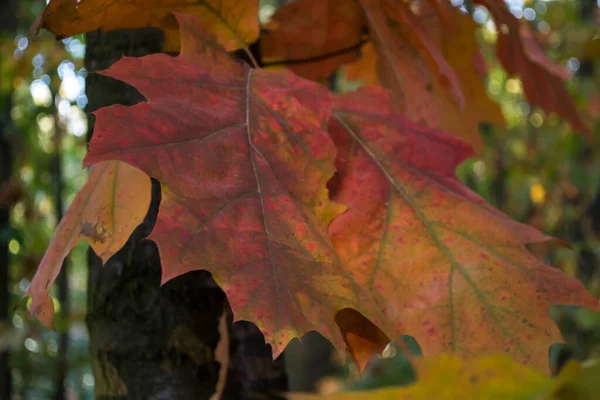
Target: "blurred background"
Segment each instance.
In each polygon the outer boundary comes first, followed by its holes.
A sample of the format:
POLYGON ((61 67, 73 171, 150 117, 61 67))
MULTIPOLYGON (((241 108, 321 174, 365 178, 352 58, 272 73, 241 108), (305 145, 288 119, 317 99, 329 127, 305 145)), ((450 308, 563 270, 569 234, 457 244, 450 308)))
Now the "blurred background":
MULTIPOLYGON (((34 38, 27 36, 28 28, 45 6, 44 0, 0 0, 0 376, 0 399, 51 399, 61 386, 67 399, 93 399, 94 380, 89 363, 88 337, 85 325, 87 269, 86 245, 82 242, 73 250, 54 289, 59 318, 56 331, 50 331, 26 316, 26 308, 21 299, 42 257, 57 224, 66 208, 88 177, 80 165, 86 151, 87 125, 85 83, 88 72, 83 66, 86 48, 83 35, 56 41, 47 31, 34 38)), ((506 76, 494 57, 496 29, 486 10, 460 0, 452 0, 483 26, 479 37, 489 70, 487 87, 491 97, 500 103, 508 124, 508 129, 481 126, 487 150, 480 158, 468 160, 459 167, 458 176, 493 205, 518 220, 532 225, 547 233, 570 243, 573 249, 538 246, 532 249, 550 264, 580 279, 593 294, 600 298, 600 75, 600 9, 596 0, 509 0, 512 13, 533 26, 551 57, 574 74, 569 89, 587 120, 593 124, 594 143, 587 142, 582 135, 573 134, 568 124, 526 103, 519 79, 506 76)), ((261 1, 261 21, 267 21, 281 1, 261 1)), ((341 91, 356 87, 357 82, 345 82, 340 75, 336 85, 341 91)))

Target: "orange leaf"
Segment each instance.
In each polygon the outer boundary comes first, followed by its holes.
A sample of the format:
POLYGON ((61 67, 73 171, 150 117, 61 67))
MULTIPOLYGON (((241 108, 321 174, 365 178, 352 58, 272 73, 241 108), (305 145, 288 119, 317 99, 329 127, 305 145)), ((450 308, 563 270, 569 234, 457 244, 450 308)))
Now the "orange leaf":
POLYGON ((550 239, 533 228, 516 222, 493 208, 459 181, 454 174, 456 166, 473 153, 467 143, 445 132, 428 129, 395 116, 389 106, 388 92, 375 88, 363 88, 339 98, 329 130, 339 150, 337 161, 338 175, 330 186, 334 201, 347 205, 350 209, 335 219, 329 227, 330 235, 338 253, 360 285, 370 291, 373 297, 386 303, 386 318, 396 322, 396 328, 416 338, 426 355, 450 351, 471 355, 505 352, 517 360, 541 368, 547 365, 548 345, 561 340, 560 333, 547 313, 552 304, 573 304, 597 308, 598 301, 584 289, 580 282, 542 263, 527 251, 525 243, 544 241, 550 239))
POLYGON ((458 80, 465 96, 465 107, 461 110, 452 99, 448 96, 447 92, 436 83, 433 88, 441 116, 440 129, 448 131, 463 138, 473 145, 474 149, 480 153, 483 149, 483 143, 479 131, 480 123, 487 122, 503 128, 506 124, 500 106, 489 98, 479 72, 474 63, 481 57, 475 35, 477 24, 467 15, 462 13, 447 1, 435 3, 437 18, 435 14, 427 16, 428 33, 455 72, 458 80), (452 27, 445 30, 440 29, 443 16, 453 22, 452 27))
POLYGON ((560 116, 570 122, 573 128, 591 137, 589 129, 582 120, 571 97, 561 81, 569 77, 568 73, 553 62, 546 56, 541 45, 537 41, 526 24, 522 24, 509 10, 504 1, 492 0, 474 0, 478 3, 487 7, 494 18, 498 30, 497 55, 503 66, 510 75, 519 75, 522 82, 525 94, 530 103, 541 107, 547 112, 555 112, 560 116))
POLYGON ((358 369, 362 374, 368 362, 374 354, 380 354, 384 350, 391 340, 382 330, 361 314, 355 310, 346 308, 337 313, 335 318, 340 329, 347 347, 358 369))
POLYGON ((48 248, 28 289, 24 296, 32 296, 31 314, 36 315, 41 322, 48 327, 53 327, 54 308, 49 293, 50 287, 59 274, 63 261, 74 246, 82 239, 89 243, 94 250, 105 262, 124 245, 135 228, 142 223, 150 205, 151 187, 150 179, 143 172, 122 162, 108 161, 91 166, 88 181, 75 198, 57 228, 48 248))
POLYGON ((380 310, 373 299, 352 280, 352 276, 339 261, 327 235, 326 225, 345 208, 330 201, 326 185, 333 174, 336 149, 326 130, 331 107, 330 91, 317 84, 300 78, 288 71, 255 70, 234 61, 203 34, 198 18, 177 13, 181 25, 182 51, 178 57, 158 54, 137 58, 123 58, 101 74, 124 81, 138 89, 149 101, 130 107, 115 105, 98 110, 94 136, 85 164, 116 158, 136 166, 161 182, 162 200, 155 227, 149 238, 157 243, 162 263, 162 283, 191 270, 205 269, 211 272, 228 297, 235 319, 251 321, 260 327, 276 358, 290 340, 312 330, 319 331, 341 349, 344 343, 334 319, 335 312, 347 307, 354 308, 377 324, 385 324, 380 310))
POLYGON ((391 26, 380 0, 360 0, 370 28, 370 37, 374 45, 378 58, 377 68, 380 81, 386 87, 392 90, 393 96, 392 100, 395 108, 408 118, 414 121, 421 122, 430 126, 438 126, 439 116, 435 101, 429 89, 432 83, 430 75, 418 50, 409 44, 404 34, 396 27, 391 26))
POLYGON ((356 59, 358 55, 358 46, 362 36, 362 32, 365 25, 364 16, 357 0, 296 0, 281 7, 273 16, 271 21, 267 26, 267 31, 261 37, 260 48, 265 62, 285 60, 290 61, 317 58, 314 62, 291 63, 287 66, 298 75, 312 80, 327 77, 338 69, 342 64, 350 62, 356 59), (354 51, 350 51, 331 57, 327 55, 357 46, 354 51))
POLYGON ((451 98, 457 105, 460 110, 464 107, 465 98, 454 71, 434 44, 430 41, 425 29, 418 18, 410 9, 407 3, 403 1, 395 2, 388 0, 383 0, 384 8, 387 16, 392 24, 398 24, 399 28, 412 46, 418 49, 428 65, 430 70, 434 72, 438 83, 449 93, 451 98))
POLYGON ((348 64, 343 67, 343 71, 347 80, 356 80, 361 81, 368 86, 379 86, 379 79, 377 75, 377 57, 375 49, 372 42, 368 42, 361 47, 361 57, 356 61, 348 64))
POLYGON ((165 33, 164 51, 177 51, 179 47, 178 26, 171 12, 175 11, 197 15, 201 18, 204 29, 211 33, 229 52, 241 48, 257 39, 259 34, 258 17, 259 0, 202 0, 198 1, 180 0, 58 0, 51 0, 31 28, 31 32, 36 32, 43 28, 47 29, 60 38, 101 29, 105 31, 149 27, 161 28, 165 33))

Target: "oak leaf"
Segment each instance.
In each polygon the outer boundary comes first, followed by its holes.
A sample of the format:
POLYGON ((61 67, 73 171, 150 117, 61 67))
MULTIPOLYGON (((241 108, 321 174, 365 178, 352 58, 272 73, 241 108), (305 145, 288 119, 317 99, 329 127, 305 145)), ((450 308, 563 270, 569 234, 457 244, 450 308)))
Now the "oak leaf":
POLYGON ((175 51, 179 49, 178 25, 171 12, 175 11, 192 14, 201 18, 204 29, 211 33, 229 52, 241 48, 257 39, 259 34, 258 13, 259 0, 140 0, 51 0, 29 30, 36 32, 43 28, 47 29, 60 38, 101 29, 105 31, 149 27, 161 28, 165 33, 164 51, 175 51))
POLYGON ((380 309, 372 298, 354 282, 351 275, 339 261, 327 235, 326 225, 345 208, 329 200, 326 184, 334 173, 335 146, 326 131, 331 107, 331 96, 326 88, 285 71, 254 70, 233 60, 203 34, 198 18, 176 13, 181 28, 182 50, 178 57, 158 54, 137 58, 124 58, 100 73, 129 83, 149 100, 131 107, 115 105, 98 110, 94 134, 85 165, 108 159, 117 159, 138 167, 161 183, 162 200, 156 224, 149 238, 157 243, 162 265, 162 282, 193 270, 205 269, 211 272, 228 297, 235 319, 252 321, 260 328, 276 357, 291 339, 316 329, 341 349, 344 343, 334 319, 335 312, 347 307, 354 308, 379 325, 385 326, 380 309))
POLYGON ((598 301, 585 290, 579 281, 543 264, 529 253, 524 244, 551 239, 533 228, 516 222, 493 208, 459 181, 454 174, 457 165, 473 154, 470 146, 462 140, 442 131, 432 130, 397 117, 389 106, 389 93, 380 88, 363 88, 339 97, 329 129, 339 151, 336 163, 338 173, 329 186, 334 200, 350 208, 329 226, 330 237, 340 257, 360 285, 386 304, 386 319, 396 322, 396 329, 416 338, 426 355, 452 351, 471 356, 493 352, 506 352, 519 361, 541 368, 547 365, 547 347, 562 338, 547 313, 552 304, 574 304, 597 308, 598 301))
POLYGON ((286 4, 277 11, 266 26, 266 32, 261 36, 260 47, 264 62, 286 60, 288 68, 298 75, 312 80, 327 77, 338 69, 342 64, 351 62, 358 57, 358 49, 366 22, 360 6, 357 0, 297 0, 286 4), (306 59, 315 59, 311 62, 303 61, 306 59), (353 52, 352 46, 357 47, 353 52))
POLYGON ((143 220, 148 210, 151 194, 151 183, 149 177, 136 168, 118 161, 106 161, 91 167, 88 181, 77 195, 60 222, 25 296, 32 296, 31 314, 36 316, 46 326, 52 329, 54 310, 53 303, 49 293, 50 288, 60 272, 63 262, 73 247, 82 239, 89 243, 96 253, 105 262, 124 245, 133 231, 143 220))
POLYGON ((526 24, 522 24, 510 11, 504 1, 490 0, 475 0, 475 2, 487 7, 493 17, 498 30, 498 37, 496 49, 497 56, 509 75, 516 75, 520 77, 525 95, 530 103, 541 107, 547 112, 554 112, 569 122, 574 129, 583 133, 590 137, 591 133, 588 126, 583 122, 571 97, 562 81, 569 78, 568 72, 554 63, 544 52, 542 47, 526 24))

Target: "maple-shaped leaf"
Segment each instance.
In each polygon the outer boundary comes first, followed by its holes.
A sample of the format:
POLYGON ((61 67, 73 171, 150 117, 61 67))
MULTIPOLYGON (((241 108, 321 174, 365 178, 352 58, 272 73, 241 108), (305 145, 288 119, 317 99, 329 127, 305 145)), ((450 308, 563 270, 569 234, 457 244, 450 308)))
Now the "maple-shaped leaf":
POLYGON ((506 352, 519 361, 541 367, 546 366, 548 346, 562 339, 547 313, 552 304, 575 304, 597 308, 598 301, 584 289, 580 282, 540 262, 525 247, 526 243, 544 241, 550 239, 533 228, 516 222, 493 208, 459 181, 454 174, 456 166, 473 153, 471 147, 462 140, 442 131, 433 130, 397 117, 389 107, 389 93, 382 88, 363 88, 339 97, 329 130, 338 148, 337 175, 330 185, 334 201, 347 205, 350 209, 330 223, 329 231, 336 250, 359 284, 386 303, 386 317, 397 324, 396 329, 416 338, 426 355, 455 351, 467 355, 485 354, 496 351, 506 352))
POLYGON ((480 123, 486 122, 502 128, 506 126, 500 106, 489 98, 480 75, 480 68, 476 68, 476 63, 481 62, 481 54, 475 36, 477 25, 469 16, 461 12, 447 1, 431 1, 436 11, 428 10, 427 3, 422 4, 422 17, 428 26, 427 33, 433 42, 439 47, 440 51, 455 72, 461 88, 465 96, 465 106, 461 109, 449 95, 447 91, 436 82, 434 84, 434 92, 440 114, 440 129, 451 132, 471 143, 477 152, 481 152, 484 146, 479 130, 480 123))
POLYGON ((158 54, 137 58, 125 57, 101 73, 129 83, 149 100, 131 107, 115 105, 98 110, 94 134, 85 164, 116 158, 138 167, 161 183, 162 199, 155 227, 149 238, 157 243, 162 265, 162 282, 193 270, 205 269, 211 272, 228 297, 236 320, 248 320, 258 325, 276 357, 291 339, 315 329, 342 349, 344 343, 334 320, 335 312, 347 307, 354 308, 379 326, 382 314, 374 300, 354 282, 352 276, 339 261, 327 235, 326 225, 345 208, 329 200, 326 184, 334 173, 335 147, 327 132, 331 103, 330 93, 326 88, 286 71, 253 70, 246 65, 234 61, 203 34, 199 20, 191 15, 176 14, 181 27, 182 49, 178 57, 158 54))
POLYGON ((60 272, 63 262, 73 247, 82 239, 89 243, 96 253, 105 262, 124 245, 135 228, 142 223, 150 205, 151 193, 151 183, 149 177, 138 169, 119 161, 106 161, 91 167, 87 182, 75 198, 57 227, 49 246, 25 295, 32 297, 31 314, 36 316, 46 327, 53 328, 54 309, 52 300, 49 294, 50 288, 60 272))
POLYGON ((492 0, 476 0, 474 1, 488 8, 498 28, 498 37, 496 51, 498 57, 508 74, 520 76, 525 95, 531 104, 539 106, 547 112, 554 112, 569 122, 574 129, 591 136, 589 127, 582 121, 572 98, 566 89, 562 81, 570 77, 568 72, 554 63, 544 52, 542 47, 526 24, 522 24, 510 11, 504 1, 492 0))
POLYGON ((256 40, 259 34, 258 12, 259 0, 141 0, 50 0, 31 28, 32 33, 44 28, 61 38, 101 29, 105 31, 151 27, 159 28, 165 32, 165 41, 163 46, 165 51, 177 51, 180 44, 178 26, 172 12, 174 11, 192 14, 201 18, 204 29, 209 32, 229 51, 239 49, 256 40))
POLYGON ((357 0, 295 0, 279 8, 266 26, 266 32, 261 36, 260 43, 261 53, 265 62, 284 60, 288 61, 287 67, 298 75, 310 79, 326 78, 343 64, 355 60, 358 55, 358 48, 366 22, 361 8, 357 0), (353 46, 357 47, 356 51, 351 51, 353 46), (313 59, 309 62, 301 60, 313 59), (294 63, 295 60, 303 62, 294 63))

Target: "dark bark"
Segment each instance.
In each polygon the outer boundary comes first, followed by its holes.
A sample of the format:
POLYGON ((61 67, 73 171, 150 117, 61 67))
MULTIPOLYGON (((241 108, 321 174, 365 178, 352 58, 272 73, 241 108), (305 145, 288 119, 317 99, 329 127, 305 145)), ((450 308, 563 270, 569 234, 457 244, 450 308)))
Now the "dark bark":
MULTIPOLYGON (((96 381, 96 399, 208 399, 214 392, 220 365, 214 358, 214 350, 219 340, 218 323, 224 306, 228 308, 224 294, 206 271, 195 271, 176 278, 160 287, 160 261, 155 243, 146 239, 155 222, 160 202, 160 185, 153 180, 152 203, 144 223, 138 227, 124 247, 103 266, 90 249, 89 262, 88 307, 87 323, 90 334, 90 347, 93 370, 96 381)), ((162 40, 161 32, 150 29, 103 33, 95 32, 87 35, 86 67, 90 72, 87 80, 88 112, 115 103, 130 105, 145 100, 136 90, 125 84, 91 72, 107 68, 123 55, 138 56, 160 51, 162 40)), ((270 350, 254 325, 247 323, 230 324, 232 318, 229 312, 232 359, 230 365, 224 399, 276 398, 268 392, 286 390, 286 380, 282 360, 272 363, 270 350)), ((90 127, 94 117, 90 115, 90 127)))
MULTIPOLYGON (((1 235, 10 229, 9 212, 10 204, 0 205, 0 323, 10 324, 10 291, 8 235, 1 235)), ((0 90, 0 113, 0 188, 7 184, 12 176, 12 152, 10 144, 7 138, 10 124, 11 99, 12 89, 3 87, 0 90)), ((0 0, 0 40, 15 33, 18 25, 17 14, 17 0, 0 0)), ((9 350, 0 351, 0 399, 10 399, 12 386, 9 350)), ((0 69, 0 77, 4 71, 0 69)))
MULTIPOLYGON (((57 367, 55 400, 62 400, 66 399, 66 394, 64 382, 68 375, 68 367, 69 331, 67 326, 60 333, 58 343, 58 363, 57 367)), ((58 139, 55 153, 53 156, 50 167, 54 189, 54 203, 55 213, 58 223, 63 217, 64 204, 63 199, 64 183, 62 173, 62 169, 60 147, 60 135, 57 131, 58 139)), ((58 288, 58 299, 61 305, 61 312, 65 321, 69 321, 70 312, 69 287, 68 275, 69 277, 68 259, 65 259, 62 264, 60 273, 57 280, 58 288)))
MULTIPOLYGON (((10 296, 9 263, 8 235, 4 234, 10 228, 9 213, 8 205, 4 206, 0 203, 0 323, 10 324, 10 296)), ((9 143, 6 139, 7 130, 9 118, 10 102, 7 97, 1 104, 9 110, 0 110, 0 189, 9 182, 12 174, 11 168, 12 160, 11 148, 9 143)), ((6 399, 10 398, 11 388, 11 377, 9 361, 9 354, 8 350, 0 351, 0 399, 6 399)))

